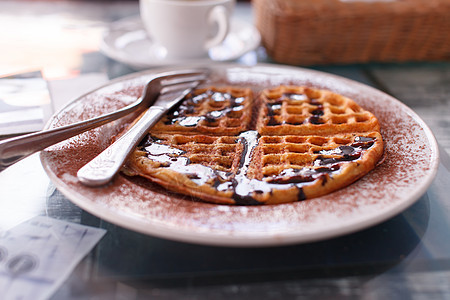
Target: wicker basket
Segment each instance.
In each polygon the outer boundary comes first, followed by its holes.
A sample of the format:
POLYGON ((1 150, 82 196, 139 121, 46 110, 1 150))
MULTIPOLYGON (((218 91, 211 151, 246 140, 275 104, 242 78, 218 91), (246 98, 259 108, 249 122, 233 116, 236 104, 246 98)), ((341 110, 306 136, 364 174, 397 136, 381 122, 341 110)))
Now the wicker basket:
POLYGON ((252 0, 254 9, 256 26, 261 33, 263 44, 272 60, 282 63, 300 65, 375 62, 422 61, 450 60, 450 0, 314 0, 252 0))

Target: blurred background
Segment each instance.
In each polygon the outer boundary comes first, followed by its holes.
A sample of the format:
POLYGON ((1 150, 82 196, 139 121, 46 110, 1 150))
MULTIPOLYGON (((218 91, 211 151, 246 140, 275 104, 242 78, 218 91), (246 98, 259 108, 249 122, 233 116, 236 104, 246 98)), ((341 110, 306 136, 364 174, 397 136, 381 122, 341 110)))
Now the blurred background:
MULTIPOLYGON (((110 23, 126 17, 139 14, 137 0, 106 0, 84 1, 76 0, 72 1, 62 0, 1 0, 0 5, 0 65, 0 75, 22 72, 36 69, 41 70, 43 77, 49 80, 74 77, 83 72, 105 70, 108 66, 107 58, 98 52, 100 45, 102 33, 107 29, 110 23)), ((246 4, 250 1, 239 0, 237 1, 246 4)))

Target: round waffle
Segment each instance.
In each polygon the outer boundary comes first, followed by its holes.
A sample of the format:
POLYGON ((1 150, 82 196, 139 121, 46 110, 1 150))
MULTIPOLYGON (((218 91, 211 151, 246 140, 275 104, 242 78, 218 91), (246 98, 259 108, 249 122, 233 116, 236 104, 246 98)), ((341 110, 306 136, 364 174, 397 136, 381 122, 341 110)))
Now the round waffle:
POLYGON ((143 176, 173 191, 193 196, 208 202, 245 205, 272 204, 299 201, 327 194, 350 184, 366 174, 375 167, 383 152, 383 142, 378 122, 374 115, 362 108, 352 100, 329 91, 296 86, 280 86, 275 88, 263 90, 255 100, 250 89, 231 87, 213 87, 197 90, 187 96, 181 105, 158 122, 129 158, 124 170, 124 174, 143 176))

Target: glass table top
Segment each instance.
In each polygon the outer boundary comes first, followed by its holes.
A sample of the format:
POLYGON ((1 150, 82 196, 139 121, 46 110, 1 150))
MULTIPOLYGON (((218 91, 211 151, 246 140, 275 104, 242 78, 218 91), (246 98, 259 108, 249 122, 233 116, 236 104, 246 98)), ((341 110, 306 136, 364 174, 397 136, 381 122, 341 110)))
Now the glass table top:
MULTIPOLYGON (((375 87, 392 95, 413 109, 432 129, 440 146, 440 162, 437 176, 426 193, 413 205, 400 214, 385 222, 362 231, 336 238, 312 243, 279 247, 239 248, 204 246, 167 240, 133 232, 99 219, 71 203, 52 183, 42 169, 38 154, 33 155, 0 173, 0 231, 5 231, 32 217, 40 215, 75 223, 106 229, 107 233, 96 246, 75 268, 53 295, 51 299, 121 298, 128 299, 155 298, 222 299, 231 297, 247 299, 314 298, 332 297, 346 299, 362 298, 441 299, 450 296, 450 206, 449 201, 450 183, 450 64, 446 62, 424 62, 333 66, 309 66, 314 69, 340 75, 375 87)), ((25 67, 42 69, 45 78, 53 83, 63 80, 70 80, 85 74, 100 73, 111 79, 134 72, 132 68, 110 59, 98 51, 98 40, 109 23, 138 13, 138 2, 128 1, 98 2, 4 1, 0 4, 0 25, 16 24, 16 37, 27 31, 40 14, 46 17, 40 28, 56 26, 48 44, 44 46, 45 35, 37 35, 27 41, 18 39, 22 46, 41 45, 34 55, 21 56, 8 48, 12 59, 0 58, 0 68, 5 74, 21 70, 25 67), (71 52, 67 53, 54 40, 67 35, 72 37, 71 52), (25 21, 18 26, 14 18, 20 18, 25 21), (55 47, 54 52, 49 52, 49 47, 55 47), (90 34, 84 38, 80 37, 86 32, 90 34)), ((261 47, 236 62, 253 64, 257 62, 272 63, 261 47)), ((252 20, 250 3, 240 3, 236 10, 236 17, 252 20)), ((13 40, 13 34, 0 33, 0 41, 13 40)))

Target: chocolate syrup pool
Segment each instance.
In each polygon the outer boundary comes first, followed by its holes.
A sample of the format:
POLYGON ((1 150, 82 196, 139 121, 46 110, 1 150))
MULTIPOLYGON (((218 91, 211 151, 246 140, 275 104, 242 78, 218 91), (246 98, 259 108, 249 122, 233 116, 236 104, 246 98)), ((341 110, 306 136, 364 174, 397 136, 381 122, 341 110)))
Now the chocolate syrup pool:
POLYGON ((161 163, 160 167, 167 168, 185 175, 196 184, 201 185, 209 183, 219 191, 232 191, 236 204, 245 205, 254 205, 263 204, 254 198, 254 194, 271 193, 273 189, 281 190, 294 188, 298 189, 298 200, 301 201, 306 199, 302 189, 303 186, 320 179, 325 183, 329 175, 340 171, 340 162, 359 160, 364 150, 370 148, 374 143, 375 139, 367 137, 356 137, 352 145, 345 145, 329 150, 322 150, 317 152, 318 156, 311 167, 306 167, 299 169, 292 168, 284 170, 279 175, 267 177, 263 180, 251 179, 246 176, 251 162, 254 150, 259 143, 259 132, 251 130, 241 133, 236 141, 244 146, 237 174, 217 170, 198 164, 192 164, 187 156, 183 156, 185 151, 163 144, 159 141, 149 137, 141 145, 146 152, 148 158, 161 163), (333 154, 334 157, 325 157, 333 154))

